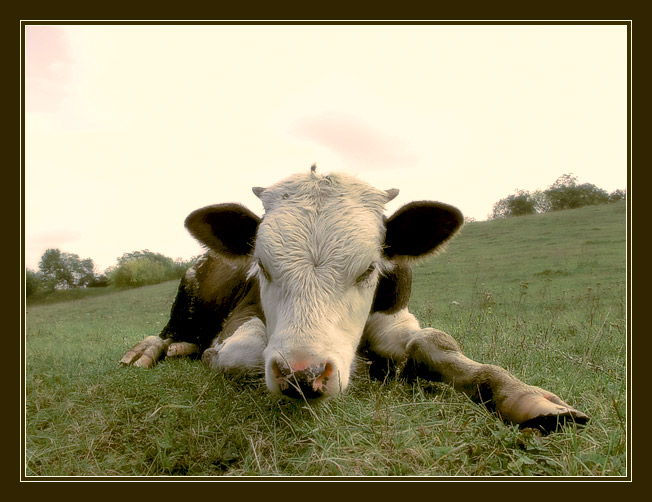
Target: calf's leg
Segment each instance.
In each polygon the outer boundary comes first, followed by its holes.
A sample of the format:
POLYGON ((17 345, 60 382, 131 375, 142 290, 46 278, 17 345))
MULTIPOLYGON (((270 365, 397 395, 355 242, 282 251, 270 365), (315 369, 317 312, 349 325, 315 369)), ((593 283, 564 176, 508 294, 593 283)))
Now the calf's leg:
POLYGON ((150 368, 160 359, 171 344, 171 339, 164 339, 158 336, 149 336, 131 348, 120 361, 121 364, 145 368, 150 368))
POLYGON ((227 338, 220 336, 216 337, 211 346, 202 353, 202 361, 213 371, 227 373, 264 373, 264 363, 263 352, 267 344, 266 326, 258 316, 243 321, 237 329, 227 338))
POLYGON ((197 353, 199 349, 197 345, 187 342, 175 342, 170 338, 162 338, 159 336, 149 336, 130 349, 121 360, 121 364, 144 368, 148 369, 154 366, 158 360, 164 357, 172 357, 189 356, 197 353))
POLYGON ((554 394, 543 389, 524 383, 502 368, 494 365, 478 363, 465 356, 454 339, 444 332, 430 328, 421 328, 415 317, 405 309, 395 314, 374 313, 370 317, 365 328, 365 338, 368 349, 371 353, 395 362, 403 367, 402 372, 409 376, 416 376, 430 380, 445 382, 496 412, 505 420, 519 425, 549 431, 556 429, 567 421, 582 424, 588 422, 588 416, 575 409, 554 394))

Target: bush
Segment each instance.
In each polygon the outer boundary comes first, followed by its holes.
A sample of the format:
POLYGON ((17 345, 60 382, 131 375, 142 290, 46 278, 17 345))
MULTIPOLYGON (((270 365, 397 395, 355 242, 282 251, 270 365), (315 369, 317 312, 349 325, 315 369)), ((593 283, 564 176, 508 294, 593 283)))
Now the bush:
POLYGON ((626 191, 621 189, 618 189, 609 194, 608 202, 611 203, 620 201, 626 199, 626 191))
POLYGON ((589 183, 579 184, 576 176, 572 174, 565 174, 559 177, 546 191, 537 190, 531 193, 525 190, 517 190, 516 193, 500 200, 494 204, 492 213, 488 215, 488 219, 494 219, 568 209, 572 209, 590 205, 596 205, 617 202, 626 198, 626 191, 619 189, 609 193, 589 183))
POLYGON ((601 189, 590 183, 578 184, 577 178, 571 174, 567 174, 560 177, 549 189, 544 192, 550 204, 550 210, 553 211, 578 208, 590 205, 595 205, 604 204, 609 202, 609 195, 605 190, 601 189))
POLYGON ((505 218, 515 216, 521 216, 536 213, 536 201, 528 191, 522 190, 517 190, 516 194, 510 195, 494 204, 492 214, 490 215, 490 219, 494 219, 505 218))
POLYGON ((30 297, 38 293, 41 289, 41 279, 37 272, 27 269, 26 274, 25 291, 26 297, 30 297))
POLYGON ((118 287, 135 287, 162 282, 168 279, 165 266, 159 262, 150 259, 145 257, 134 258, 123 263, 112 271, 110 278, 112 284, 118 287))
POLYGON ((166 281, 181 278, 192 262, 174 261, 170 258, 163 255, 146 250, 129 253, 125 253, 122 257, 118 259, 118 265, 107 272, 108 280, 112 285, 120 288, 133 287, 155 284, 166 281))
POLYGON ((109 280, 107 276, 105 275, 99 275, 101 276, 96 276, 92 281, 88 283, 87 287, 92 288, 97 288, 108 287, 109 285, 109 280))

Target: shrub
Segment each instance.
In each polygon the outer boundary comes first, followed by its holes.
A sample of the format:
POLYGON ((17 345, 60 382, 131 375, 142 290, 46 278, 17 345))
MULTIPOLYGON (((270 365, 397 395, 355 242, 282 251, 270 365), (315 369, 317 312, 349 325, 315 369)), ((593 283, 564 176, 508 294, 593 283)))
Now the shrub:
POLYGON ((571 174, 567 174, 560 177, 549 189, 544 192, 550 204, 550 210, 554 211, 559 210, 578 208, 582 206, 604 204, 609 202, 609 195, 605 190, 601 189, 590 183, 578 184, 577 177, 571 174))
POLYGON ((25 291, 26 297, 32 296, 38 293, 41 289, 41 279, 38 273, 31 270, 27 268, 26 273, 25 291))
POLYGON ((123 288, 128 287, 137 287, 154 284, 182 277, 188 267, 192 264, 192 260, 188 262, 184 262, 180 260, 174 261, 170 258, 158 253, 154 253, 147 250, 129 253, 125 253, 122 257, 118 259, 118 265, 107 272, 108 279, 111 284, 117 287, 123 288))
POLYGON ((596 205, 617 202, 626 198, 626 191, 619 189, 609 193, 589 183, 579 184, 577 176, 570 174, 564 174, 557 179, 554 184, 550 186, 545 191, 537 190, 531 193, 525 190, 518 190, 513 194, 500 200, 494 204, 492 213, 488 215, 488 219, 494 219, 568 209, 572 209, 590 205, 596 205))
POLYGON ((112 284, 118 287, 135 287, 162 282, 169 278, 164 265, 158 262, 145 257, 131 259, 124 262, 114 269, 110 275, 110 279, 112 284))
POLYGON ((109 280, 107 276, 105 275, 99 275, 101 276, 96 276, 92 281, 88 283, 87 287, 91 288, 95 288, 108 287, 109 285, 109 280))
POLYGON ((626 199, 626 191, 621 189, 618 189, 609 194, 608 202, 611 203, 620 201, 626 199))
POLYGON ((505 218, 515 216, 521 216, 536 213, 536 204, 535 200, 529 192, 524 190, 517 190, 516 193, 502 199, 494 204, 493 210, 490 219, 505 218))

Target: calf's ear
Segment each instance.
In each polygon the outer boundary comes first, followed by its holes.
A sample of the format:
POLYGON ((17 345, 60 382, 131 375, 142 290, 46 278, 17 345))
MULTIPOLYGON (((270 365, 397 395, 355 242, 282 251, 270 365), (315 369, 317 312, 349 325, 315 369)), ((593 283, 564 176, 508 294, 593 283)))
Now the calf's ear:
POLYGON ((248 255, 253 250, 256 232, 260 219, 244 206, 237 204, 218 204, 199 209, 191 213, 185 220, 185 226, 194 237, 202 244, 210 249, 228 257, 234 257, 248 255))
POLYGON ((386 222, 385 255, 392 259, 413 259, 429 255, 439 249, 460 229, 464 222, 463 214, 456 208, 442 203, 429 201, 420 201, 407 204, 396 211, 386 222))

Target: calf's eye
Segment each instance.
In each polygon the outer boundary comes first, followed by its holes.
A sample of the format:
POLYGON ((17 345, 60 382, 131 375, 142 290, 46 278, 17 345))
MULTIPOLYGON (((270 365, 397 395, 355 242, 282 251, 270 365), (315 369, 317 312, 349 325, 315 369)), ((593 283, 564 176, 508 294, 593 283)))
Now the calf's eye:
POLYGON ((268 282, 271 282, 272 281, 271 276, 265 268, 260 260, 258 260, 257 264, 260 271, 264 277, 268 282))
POLYGON ((363 282, 370 277, 370 276, 374 271, 376 267, 376 263, 372 263, 364 273, 359 276, 356 280, 356 284, 359 284, 363 282))

